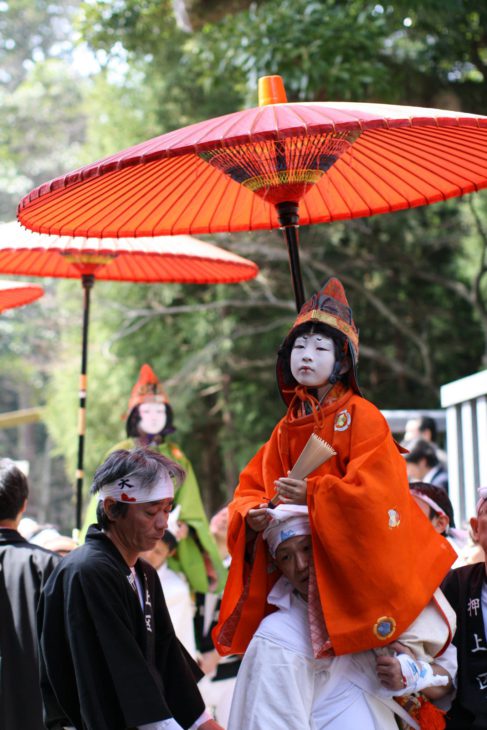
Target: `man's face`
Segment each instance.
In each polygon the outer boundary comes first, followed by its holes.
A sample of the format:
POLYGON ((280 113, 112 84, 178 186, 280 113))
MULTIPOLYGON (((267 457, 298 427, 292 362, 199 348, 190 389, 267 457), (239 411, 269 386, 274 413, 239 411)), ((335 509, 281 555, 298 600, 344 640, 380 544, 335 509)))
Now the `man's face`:
POLYGON ((404 441, 408 442, 416 440, 422 437, 422 436, 419 430, 420 420, 418 419, 409 419, 406 424, 404 436, 404 441))
POLYGON ((139 412, 140 420, 138 424, 138 430, 145 434, 152 435, 159 434, 164 428, 167 422, 166 407, 164 403, 150 403, 144 403, 139 406, 139 412))
POLYGON ((309 569, 312 558, 312 547, 310 534, 292 537, 282 542, 277 549, 275 559, 276 565, 291 584, 305 599, 308 595, 309 569))
POLYGON ((410 482, 421 481, 426 474, 429 470, 426 460, 422 459, 417 463, 410 462, 406 462, 407 474, 408 478, 410 482))
POLYGON ((299 384, 316 388, 326 385, 335 365, 335 348, 333 340, 321 334, 315 333, 308 333, 297 338, 292 348, 290 360, 290 368, 293 376, 299 384))
POLYGON ((443 534, 447 528, 449 524, 449 520, 446 515, 440 514, 436 514, 430 519, 430 508, 428 504, 413 494, 413 498, 417 505, 430 521, 434 528, 439 534, 443 534))
POLYGON ((117 533, 117 537, 128 550, 139 553, 153 549, 163 536, 167 526, 169 514, 173 503, 172 497, 157 501, 140 504, 129 504, 126 516, 116 518, 112 524, 112 529, 117 533))
POLYGON ((472 518, 470 522, 475 540, 481 545, 487 557, 487 501, 484 501, 481 505, 476 518, 472 518))

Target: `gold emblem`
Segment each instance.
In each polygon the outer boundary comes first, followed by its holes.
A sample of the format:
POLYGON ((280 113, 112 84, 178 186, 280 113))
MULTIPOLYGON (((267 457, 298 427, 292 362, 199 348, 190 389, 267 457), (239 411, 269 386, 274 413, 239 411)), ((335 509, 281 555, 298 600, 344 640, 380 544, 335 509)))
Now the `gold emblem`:
POLYGON ((379 618, 374 626, 373 630, 376 637, 383 641, 389 639, 394 633, 396 628, 396 624, 395 620, 391 617, 384 616, 379 618))
POLYGON ((344 431, 348 429, 351 423, 351 415, 346 409, 337 414, 334 427, 335 431, 344 431))

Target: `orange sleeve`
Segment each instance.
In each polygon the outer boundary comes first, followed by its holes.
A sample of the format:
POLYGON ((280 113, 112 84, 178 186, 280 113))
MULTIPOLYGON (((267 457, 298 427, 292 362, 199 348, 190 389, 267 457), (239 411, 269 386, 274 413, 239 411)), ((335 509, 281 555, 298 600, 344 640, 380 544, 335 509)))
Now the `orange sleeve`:
POLYGON ((268 609, 266 602, 267 593, 278 575, 269 573, 268 556, 267 550, 260 534, 247 541, 250 534, 246 528, 245 518, 249 510, 270 499, 274 494, 273 480, 284 474, 277 451, 273 447, 277 434, 277 428, 269 440, 257 453, 241 473, 240 480, 229 508, 228 548, 232 559, 220 609, 219 622, 213 632, 213 640, 218 651, 222 654, 243 653, 258 625, 268 609))
POLYGON ((427 604, 454 560, 454 552, 444 538, 438 534, 411 498, 404 460, 381 413, 367 400, 354 398, 349 407, 350 428, 342 432, 335 432, 333 444, 340 454, 344 472, 334 472, 308 479, 309 507, 312 528, 314 556, 320 599, 333 647, 337 654, 366 650, 395 640, 412 622, 427 604))

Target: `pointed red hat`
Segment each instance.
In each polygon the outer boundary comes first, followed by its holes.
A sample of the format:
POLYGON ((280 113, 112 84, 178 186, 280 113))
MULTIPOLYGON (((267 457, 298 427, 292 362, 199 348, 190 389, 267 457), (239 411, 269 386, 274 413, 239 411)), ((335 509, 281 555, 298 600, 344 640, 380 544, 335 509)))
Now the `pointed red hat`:
POLYGON ((355 357, 358 361, 359 339, 358 331, 353 320, 352 313, 342 283, 336 278, 332 277, 326 283, 322 289, 316 293, 303 305, 293 326, 288 336, 292 333, 295 328, 306 322, 313 321, 320 322, 329 326, 345 335, 354 352, 355 357))
POLYGON ((168 404, 169 400, 165 391, 160 381, 152 369, 148 364, 144 364, 140 370, 138 379, 132 390, 128 405, 127 417, 129 417, 133 409, 140 404, 151 402, 168 404))
POLYGON ((286 383, 285 370, 287 369, 284 361, 288 358, 284 354, 285 347, 293 338, 295 330, 301 325, 308 322, 322 323, 339 332, 345 336, 352 365, 350 373, 350 385, 355 392, 361 395, 358 383, 357 368, 359 348, 359 335, 358 330, 353 320, 352 311, 349 305, 342 283, 336 277, 331 277, 319 292, 315 293, 302 307, 282 346, 278 356, 276 368, 279 389, 284 400, 288 406, 293 396, 292 390, 286 383))

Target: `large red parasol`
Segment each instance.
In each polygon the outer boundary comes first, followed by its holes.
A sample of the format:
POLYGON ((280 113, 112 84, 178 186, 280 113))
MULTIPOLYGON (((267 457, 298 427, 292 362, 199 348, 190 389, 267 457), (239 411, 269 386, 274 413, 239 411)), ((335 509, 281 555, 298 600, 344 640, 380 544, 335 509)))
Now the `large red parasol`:
POLYGON ((258 267, 252 262, 213 245, 185 235, 166 238, 111 239, 87 238, 39 234, 24 230, 17 222, 0 224, 0 272, 4 273, 81 279, 84 295, 81 369, 80 380, 78 432, 79 432, 76 495, 76 525, 79 530, 81 523, 84 447, 86 424, 87 378, 87 354, 90 296, 90 291, 96 279, 118 281, 146 283, 185 283, 200 284, 233 283, 250 279, 257 275, 258 267))
POLYGON ((146 236, 285 228, 298 309, 304 299, 299 263, 297 225, 348 219, 430 204, 487 187, 487 117, 451 111, 400 106, 341 102, 287 103, 281 77, 272 76, 259 80, 260 106, 198 123, 142 143, 37 187, 20 202, 18 216, 23 225, 38 232, 96 236, 146 236))
POLYGON ((19 307, 32 302, 43 296, 44 292, 43 288, 37 285, 27 284, 5 280, 0 280, 0 313, 7 309, 19 307))

